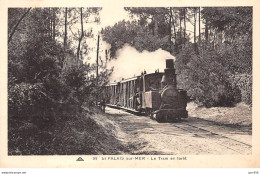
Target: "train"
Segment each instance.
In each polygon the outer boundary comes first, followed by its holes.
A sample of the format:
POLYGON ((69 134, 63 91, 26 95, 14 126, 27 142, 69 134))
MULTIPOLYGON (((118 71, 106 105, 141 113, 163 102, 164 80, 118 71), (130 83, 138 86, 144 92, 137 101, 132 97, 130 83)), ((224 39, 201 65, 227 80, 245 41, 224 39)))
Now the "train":
POLYGON ((159 70, 157 70, 153 73, 142 72, 141 75, 126 79, 122 79, 121 81, 111 83, 105 87, 105 91, 106 105, 112 107, 121 108, 126 110, 133 111, 139 113, 143 113, 153 119, 159 122, 168 122, 177 121, 188 117, 188 113, 186 109, 187 103, 187 91, 177 88, 176 76, 173 59, 166 59, 166 67, 163 72, 159 72, 159 70))

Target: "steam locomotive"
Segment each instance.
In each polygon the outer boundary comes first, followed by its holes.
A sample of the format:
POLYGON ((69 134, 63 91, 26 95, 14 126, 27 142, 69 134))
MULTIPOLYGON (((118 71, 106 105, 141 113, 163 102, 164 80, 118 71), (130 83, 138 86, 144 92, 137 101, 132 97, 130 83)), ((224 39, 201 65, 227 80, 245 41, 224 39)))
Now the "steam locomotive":
POLYGON ((113 107, 123 108, 127 110, 141 113, 143 112, 151 118, 156 120, 159 122, 167 122, 179 120, 182 118, 188 118, 188 113, 186 109, 187 103, 187 92, 181 89, 177 89, 177 85, 173 59, 166 59, 166 69, 164 69, 164 73, 157 71, 154 73, 147 74, 144 72, 139 76, 134 77, 117 82, 112 83, 106 86, 105 90, 106 100, 106 105, 113 107))

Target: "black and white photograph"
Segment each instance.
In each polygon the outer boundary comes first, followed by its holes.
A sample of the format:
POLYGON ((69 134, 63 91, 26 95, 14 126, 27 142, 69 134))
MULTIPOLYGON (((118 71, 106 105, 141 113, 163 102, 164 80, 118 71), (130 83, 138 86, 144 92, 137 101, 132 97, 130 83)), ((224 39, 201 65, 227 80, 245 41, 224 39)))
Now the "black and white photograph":
POLYGON ((7 157, 75 156, 75 162, 87 163, 86 156, 90 156, 93 164, 95 160, 112 161, 139 160, 176 161, 187 161, 190 155, 207 157, 212 155, 223 156, 249 156, 253 154, 252 114, 253 104, 253 6, 175 6, 173 2, 170 6, 146 7, 126 7, 116 8, 112 6, 50 7, 8 7, 7 12, 7 117, 7 157))

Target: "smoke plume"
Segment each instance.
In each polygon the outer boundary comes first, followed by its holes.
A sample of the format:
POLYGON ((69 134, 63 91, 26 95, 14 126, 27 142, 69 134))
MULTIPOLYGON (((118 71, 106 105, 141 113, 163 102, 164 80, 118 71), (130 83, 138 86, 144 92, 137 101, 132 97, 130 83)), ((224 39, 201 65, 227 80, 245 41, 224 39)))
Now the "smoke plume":
POLYGON ((125 79, 140 75, 144 70, 148 73, 154 73, 158 68, 161 73, 165 68, 165 60, 168 59, 174 59, 175 61, 175 57, 173 56, 168 52, 161 49, 151 52, 145 50, 141 52, 137 51, 135 48, 125 44, 124 47, 116 52, 116 58, 109 62, 108 67, 114 67, 114 70, 110 78, 110 82, 114 82, 116 80, 117 82, 122 80, 123 77, 125 79))

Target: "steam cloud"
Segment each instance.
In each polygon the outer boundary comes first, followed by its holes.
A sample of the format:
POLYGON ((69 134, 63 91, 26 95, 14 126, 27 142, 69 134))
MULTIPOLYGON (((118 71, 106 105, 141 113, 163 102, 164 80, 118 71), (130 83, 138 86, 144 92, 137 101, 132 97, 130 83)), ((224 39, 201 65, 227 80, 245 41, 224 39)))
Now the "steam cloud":
POLYGON ((114 82, 116 80, 117 82, 122 80, 123 77, 125 79, 140 75, 145 69, 147 73, 154 73, 157 68, 162 73, 165 68, 165 60, 168 59, 174 59, 175 61, 175 57, 173 56, 168 52, 161 49, 159 49, 153 52, 150 52, 145 50, 142 52, 137 51, 135 48, 130 46, 126 44, 124 47, 116 52, 116 59, 113 60, 109 62, 108 67, 114 67, 114 70, 110 78, 110 82, 114 82))

